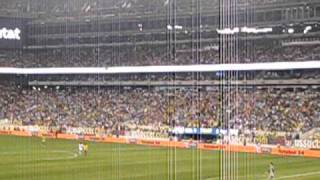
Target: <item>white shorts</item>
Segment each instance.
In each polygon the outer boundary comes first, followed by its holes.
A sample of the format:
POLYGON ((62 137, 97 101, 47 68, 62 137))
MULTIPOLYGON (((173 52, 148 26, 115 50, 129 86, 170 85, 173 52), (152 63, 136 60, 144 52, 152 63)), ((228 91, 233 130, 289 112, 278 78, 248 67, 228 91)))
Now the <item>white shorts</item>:
POLYGON ((270 173, 269 176, 268 180, 269 179, 270 180, 274 180, 275 178, 274 173, 270 173))

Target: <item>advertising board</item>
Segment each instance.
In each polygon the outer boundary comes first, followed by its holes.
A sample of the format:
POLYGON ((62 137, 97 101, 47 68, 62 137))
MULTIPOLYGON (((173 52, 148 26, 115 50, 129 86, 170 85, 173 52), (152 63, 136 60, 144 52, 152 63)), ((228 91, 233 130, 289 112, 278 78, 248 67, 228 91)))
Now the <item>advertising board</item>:
POLYGON ((4 17, 0 17, 0 49, 17 49, 22 48, 26 40, 26 35, 25 26, 27 22, 27 20, 22 18, 15 18, 9 17, 11 18, 4 17))

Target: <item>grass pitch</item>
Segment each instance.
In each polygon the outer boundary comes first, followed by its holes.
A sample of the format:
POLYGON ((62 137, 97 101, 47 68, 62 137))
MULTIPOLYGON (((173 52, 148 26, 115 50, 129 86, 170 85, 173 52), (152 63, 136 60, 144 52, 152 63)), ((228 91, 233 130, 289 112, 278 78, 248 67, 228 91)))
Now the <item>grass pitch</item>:
MULTIPOLYGON (((98 143, 90 142, 88 156, 78 156, 78 141, 47 139, 45 145, 42 144, 40 138, 30 138, 7 136, 0 136, 0 180, 130 180, 219 180, 221 152, 217 151, 201 151, 193 149, 155 148, 135 145, 113 144, 98 143)), ((239 153, 231 153, 231 156, 236 159, 233 167, 235 176, 225 179, 248 180, 259 180, 267 179, 266 172, 271 161, 275 164, 276 170, 276 179, 299 180, 320 180, 320 159, 297 157, 286 157, 262 155, 239 153)))

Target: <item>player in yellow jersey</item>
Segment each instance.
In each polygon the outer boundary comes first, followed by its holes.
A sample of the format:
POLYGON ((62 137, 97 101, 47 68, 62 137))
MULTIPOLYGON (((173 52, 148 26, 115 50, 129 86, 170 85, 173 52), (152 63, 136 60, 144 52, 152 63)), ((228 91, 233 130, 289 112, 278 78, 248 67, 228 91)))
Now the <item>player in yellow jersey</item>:
POLYGON ((46 138, 47 137, 43 136, 41 138, 42 147, 43 145, 45 148, 46 144, 46 138))
POLYGON ((87 156, 88 150, 89 147, 87 143, 86 143, 83 145, 84 155, 87 156))

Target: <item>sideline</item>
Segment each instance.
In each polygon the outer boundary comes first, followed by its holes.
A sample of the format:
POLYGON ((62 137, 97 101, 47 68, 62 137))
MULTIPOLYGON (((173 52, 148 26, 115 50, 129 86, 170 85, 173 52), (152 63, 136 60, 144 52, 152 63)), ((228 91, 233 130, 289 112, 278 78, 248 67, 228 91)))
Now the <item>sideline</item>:
POLYGON ((302 177, 314 175, 319 175, 320 173, 320 171, 316 171, 314 172, 304 173, 292 175, 285 176, 281 176, 281 177, 275 179, 285 179, 298 177, 302 177))
MULTIPOLYGON (((315 171, 313 172, 303 173, 291 175, 276 177, 277 180, 280 179, 288 179, 292 178, 303 177, 315 175, 320 175, 320 171, 315 171)), ((221 178, 219 177, 213 177, 211 178, 207 178, 203 180, 218 180, 221 178)), ((252 175, 250 177, 265 177, 267 176, 262 176, 256 175, 258 176, 252 176, 252 175)), ((243 177, 247 177, 249 176, 237 176, 238 178, 241 177, 239 178, 243 177)))

